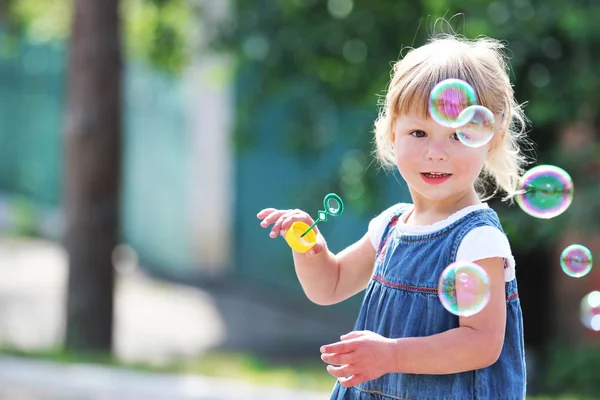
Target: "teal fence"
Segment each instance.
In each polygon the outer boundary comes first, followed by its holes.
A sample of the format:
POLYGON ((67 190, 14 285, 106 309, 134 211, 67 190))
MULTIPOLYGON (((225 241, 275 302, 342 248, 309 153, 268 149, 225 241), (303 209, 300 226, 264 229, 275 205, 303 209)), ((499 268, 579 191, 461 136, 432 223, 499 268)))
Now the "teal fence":
POLYGON ((59 203, 59 182, 61 162, 61 149, 59 132, 63 110, 64 86, 64 47, 58 44, 38 46, 25 43, 10 41, 6 38, 0 38, 0 107, 0 187, 4 190, 25 195, 43 203, 55 205, 59 203))

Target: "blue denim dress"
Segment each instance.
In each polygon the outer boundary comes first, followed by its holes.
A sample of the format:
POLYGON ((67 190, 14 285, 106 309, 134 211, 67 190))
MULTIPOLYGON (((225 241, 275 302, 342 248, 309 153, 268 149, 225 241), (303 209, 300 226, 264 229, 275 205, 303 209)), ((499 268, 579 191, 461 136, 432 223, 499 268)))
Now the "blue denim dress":
MULTIPOLYGON (((444 268, 455 261, 458 248, 465 235, 475 227, 492 226, 502 229, 497 215, 492 209, 476 210, 433 233, 418 235, 401 233, 395 228, 400 216, 406 209, 400 208, 393 213, 381 239, 377 252, 374 273, 368 285, 359 315, 354 330, 369 330, 388 338, 429 336, 459 327, 458 317, 448 312, 441 304, 437 294, 438 280, 444 268)), ((497 362, 487 368, 455 374, 435 375, 388 373, 377 379, 363 383, 347 389, 336 382, 330 399, 425 400, 521 400, 525 398, 526 375, 524 351, 522 314, 515 279, 505 283, 507 316, 504 346, 497 362)))

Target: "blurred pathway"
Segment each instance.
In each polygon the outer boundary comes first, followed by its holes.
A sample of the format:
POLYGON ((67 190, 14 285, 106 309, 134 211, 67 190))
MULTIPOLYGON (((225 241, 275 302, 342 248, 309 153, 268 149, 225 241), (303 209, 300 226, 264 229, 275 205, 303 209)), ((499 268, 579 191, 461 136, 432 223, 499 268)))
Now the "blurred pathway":
POLYGON ((328 393, 323 393, 275 388, 257 387, 236 381, 188 375, 160 374, 134 371, 93 365, 57 364, 43 361, 4 357, 0 357, 0 399, 6 400, 179 400, 325 400, 329 398, 328 393))
MULTIPOLYGON (((193 356, 219 344, 224 336, 224 325, 213 299, 203 291, 150 278, 137 269, 137 261, 131 252, 121 251, 117 261, 118 271, 115 299, 115 353, 119 359, 128 362, 161 363, 179 357, 193 356)), ((65 288, 67 277, 66 256, 62 247, 55 243, 45 240, 0 238, 0 345, 27 350, 44 350, 61 345, 64 334, 65 312, 65 288)))
MULTIPOLYGON (((338 329, 319 322, 260 305, 245 298, 215 297, 203 290, 155 279, 140 271, 133 253, 125 248, 116 254, 117 282, 115 297, 115 356, 125 363, 145 363, 158 365, 193 357, 228 342, 242 349, 248 344, 242 340, 248 337, 275 348, 289 347, 290 332, 315 340, 317 344, 309 346, 318 358, 318 344, 326 341, 323 336, 335 337, 338 329)), ((153 374, 89 365, 66 365, 36 360, 13 358, 0 358, 0 400, 48 400, 209 399, 213 400, 238 399, 326 399, 328 394, 303 393, 253 386, 239 382, 202 377, 153 374)), ((59 347, 63 341, 65 317, 65 288, 67 277, 66 256, 61 246, 51 241, 0 237, 0 346, 28 351, 41 351, 59 347)))

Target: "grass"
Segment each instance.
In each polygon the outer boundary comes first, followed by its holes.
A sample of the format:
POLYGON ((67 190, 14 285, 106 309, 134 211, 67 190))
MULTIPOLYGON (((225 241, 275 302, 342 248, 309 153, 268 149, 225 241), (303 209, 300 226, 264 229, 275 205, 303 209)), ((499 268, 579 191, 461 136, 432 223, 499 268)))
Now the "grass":
POLYGON ((242 380, 261 385, 275 385, 283 387, 300 388, 313 390, 330 391, 336 379, 327 373, 324 363, 319 360, 290 363, 274 362, 259 358, 249 354, 235 353, 212 353, 182 365, 181 370, 185 372, 217 377, 223 377, 242 380))

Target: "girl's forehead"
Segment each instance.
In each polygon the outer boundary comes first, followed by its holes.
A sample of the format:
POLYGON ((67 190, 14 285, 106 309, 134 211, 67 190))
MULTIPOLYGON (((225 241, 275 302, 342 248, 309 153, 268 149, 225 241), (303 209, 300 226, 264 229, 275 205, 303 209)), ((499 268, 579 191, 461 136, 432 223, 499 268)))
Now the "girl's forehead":
POLYGON ((446 127, 440 125, 431 118, 426 118, 416 113, 398 114, 394 119, 394 129, 422 129, 426 131, 434 132, 446 133, 454 129, 446 127))
POLYGON ((399 120, 403 123, 414 123, 425 124, 434 122, 430 115, 428 111, 423 112, 423 110, 417 109, 413 109, 411 110, 407 110, 403 112, 397 112, 394 119, 398 122, 399 120))
POLYGON ((416 113, 413 112, 409 113, 399 114, 396 118, 397 121, 408 122, 419 122, 419 123, 423 122, 423 123, 427 121, 427 119, 416 113))

